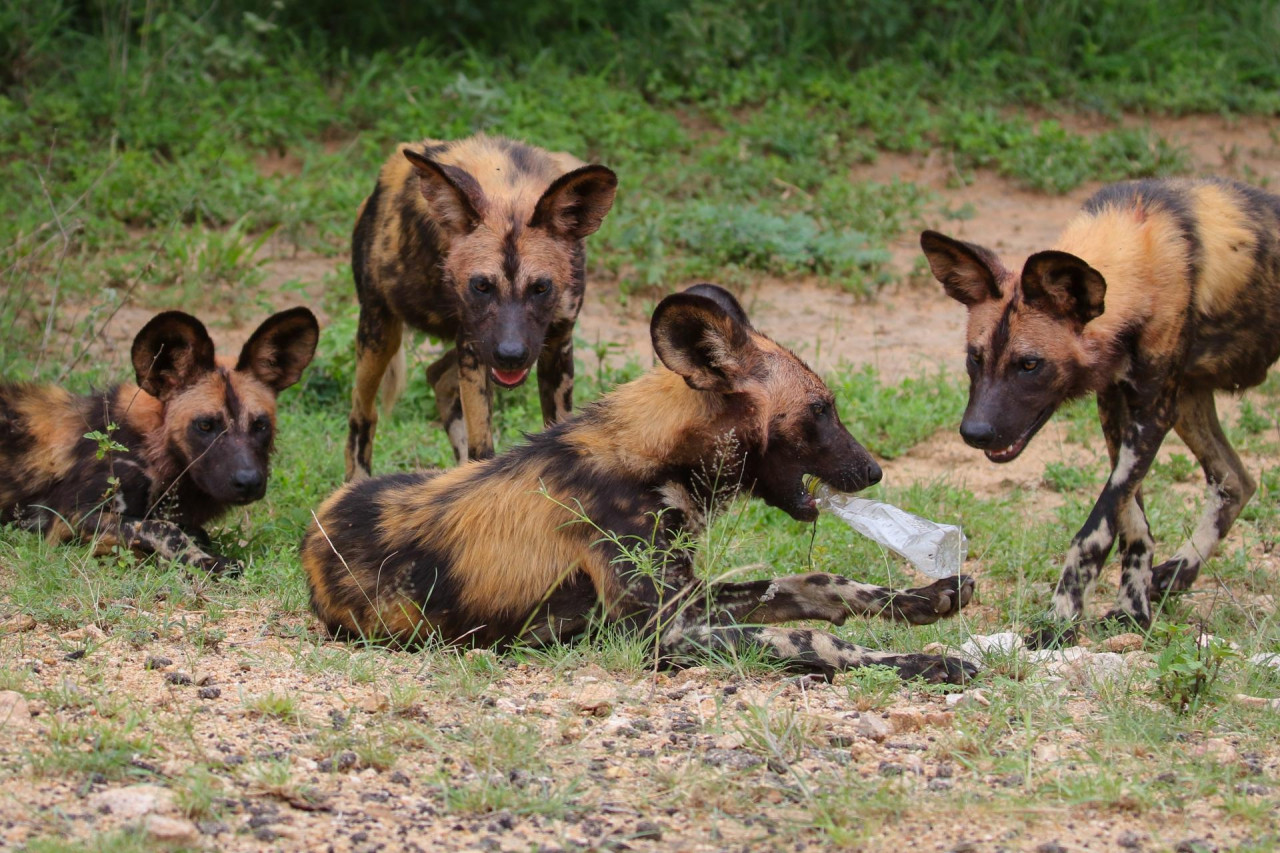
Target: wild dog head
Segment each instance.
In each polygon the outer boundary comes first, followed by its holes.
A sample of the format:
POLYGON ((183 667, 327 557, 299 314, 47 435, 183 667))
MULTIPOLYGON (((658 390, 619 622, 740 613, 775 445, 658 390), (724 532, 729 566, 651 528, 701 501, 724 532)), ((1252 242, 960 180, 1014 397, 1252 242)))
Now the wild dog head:
POLYGON ((213 343, 201 321, 181 311, 167 311, 156 316, 140 330, 132 346, 132 359, 139 387, 163 404, 163 426, 160 446, 154 448, 163 469, 185 478, 216 503, 224 505, 248 504, 264 496, 275 431, 275 404, 277 393, 294 384, 314 355, 319 333, 318 323, 309 309, 298 307, 271 316, 253 333, 233 365, 215 360, 213 343))
POLYGON ((435 227, 448 247, 441 261, 444 283, 456 296, 462 330, 458 341, 467 343, 500 386, 513 387, 522 383, 541 352, 551 321, 558 317, 576 317, 580 302, 584 260, 580 241, 597 230, 612 206, 617 183, 615 173, 601 165, 586 165, 556 176, 549 154, 515 143, 508 143, 509 156, 502 156, 501 146, 495 140, 500 164, 490 171, 507 170, 498 180, 491 174, 479 175, 407 148, 403 152, 416 171, 421 192, 430 208, 435 227))
POLYGON ((967 369, 970 379, 970 398, 959 430, 966 443, 983 451, 992 462, 1011 462, 1062 403, 1091 389, 1092 374, 1084 327, 1103 313, 1106 284, 1103 276, 1080 257, 1061 251, 1041 251, 1029 257, 1019 276, 1007 269, 991 250, 925 230, 920 241, 934 276, 942 283, 947 294, 967 307, 967 369))
POLYGON ((796 355, 754 329, 741 305, 730 293, 713 285, 701 284, 667 297, 659 304, 651 320, 651 338, 660 360, 695 390, 721 395, 745 454, 743 473, 754 496, 802 521, 811 521, 819 514, 804 477, 816 477, 839 491, 854 492, 879 482, 882 473, 877 463, 846 429, 835 408, 833 395, 822 380, 796 355))

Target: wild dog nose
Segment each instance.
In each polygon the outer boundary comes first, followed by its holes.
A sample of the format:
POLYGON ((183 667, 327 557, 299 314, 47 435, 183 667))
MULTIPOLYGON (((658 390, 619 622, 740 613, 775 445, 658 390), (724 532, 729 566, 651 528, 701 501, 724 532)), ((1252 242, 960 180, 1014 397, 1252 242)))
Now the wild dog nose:
POLYGON ((252 497, 260 493, 264 483, 264 477, 262 472, 255 468, 244 468, 237 471, 232 475, 231 484, 239 497, 252 497))
POLYGON ((495 349, 495 359, 500 367, 517 369, 525 366, 529 353, 528 348, 520 341, 499 342, 495 349))
POLYGON ((883 471, 877 462, 870 460, 866 471, 867 487, 880 483, 883 475, 883 471))
POLYGON ((994 440, 996 432, 994 427, 989 423, 983 422, 967 422, 962 422, 959 432, 967 444, 975 448, 982 449, 988 448, 994 440))

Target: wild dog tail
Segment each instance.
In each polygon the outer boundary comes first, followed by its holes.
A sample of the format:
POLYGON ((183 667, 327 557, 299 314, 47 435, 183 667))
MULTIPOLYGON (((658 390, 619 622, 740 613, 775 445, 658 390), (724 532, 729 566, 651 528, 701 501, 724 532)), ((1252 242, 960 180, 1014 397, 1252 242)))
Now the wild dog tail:
POLYGON ((383 417, 389 416, 397 401, 404 391, 407 384, 407 363, 405 345, 402 343, 391 360, 383 376, 380 386, 380 406, 383 417))

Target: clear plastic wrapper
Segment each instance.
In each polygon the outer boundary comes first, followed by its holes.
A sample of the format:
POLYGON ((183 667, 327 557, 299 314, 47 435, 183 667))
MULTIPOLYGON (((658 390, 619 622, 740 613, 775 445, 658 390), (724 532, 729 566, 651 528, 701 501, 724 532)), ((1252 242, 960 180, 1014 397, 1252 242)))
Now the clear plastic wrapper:
POLYGON ((951 577, 959 573, 967 554, 968 543, 960 527, 932 522, 886 503, 833 491, 824 484, 818 484, 813 493, 818 506, 840 518, 860 533, 888 548, 906 559, 927 576, 935 578, 951 577))

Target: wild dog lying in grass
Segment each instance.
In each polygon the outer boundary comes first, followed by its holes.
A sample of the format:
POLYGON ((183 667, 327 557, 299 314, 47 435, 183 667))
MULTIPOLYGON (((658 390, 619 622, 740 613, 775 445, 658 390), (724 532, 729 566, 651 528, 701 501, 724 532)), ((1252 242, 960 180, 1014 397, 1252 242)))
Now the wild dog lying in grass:
POLYGON ((926 231, 920 240, 933 272, 951 296, 968 307, 968 365, 971 395, 959 432, 994 462, 1012 461, 1062 402, 1094 391, 1113 470, 1087 521, 1074 538, 1053 598, 1052 616, 1059 621, 1042 639, 1064 630, 1060 622, 1083 616, 1085 598, 1117 536, 1123 564, 1118 609, 1109 615, 1149 626, 1152 599, 1189 587, 1256 487, 1223 434, 1215 409, 1214 390, 1237 391, 1260 384, 1280 353, 1280 197, 1225 180, 1166 180, 1117 184, 1098 191, 1066 228, 1053 250, 1035 253, 1016 275, 984 248, 926 231), (1153 543, 1142 507, 1141 484, 1169 428, 1174 429, 1200 461, 1210 490, 1203 514, 1190 539, 1171 558, 1152 569, 1153 543))
POLYGON ((585 289, 585 237, 596 231, 613 203, 617 180, 610 169, 510 140, 480 135, 463 140, 402 145, 383 167, 373 192, 361 205, 353 237, 352 268, 360 304, 356 374, 346 456, 347 480, 369 476, 377 417, 375 398, 381 384, 384 411, 388 411, 404 385, 402 338, 405 324, 457 344, 426 371, 458 461, 492 457, 491 386, 510 388, 522 384, 536 360, 542 411, 547 425, 563 419, 573 407, 573 331, 585 289))
POLYGON ((264 496, 275 429, 275 398, 280 391, 295 383, 313 356, 319 332, 315 316, 305 308, 293 308, 270 317, 254 332, 235 363, 215 359, 213 343, 201 321, 180 311, 167 311, 151 319, 136 336, 131 354, 137 380, 100 393, 76 395, 56 386, 0 383, 0 519, 46 533, 52 541, 78 539, 150 552, 212 572, 239 571, 239 563, 207 551, 208 539, 201 527, 233 506, 251 503, 264 496))
POLYGON ((663 658, 755 646, 797 668, 830 673, 871 663, 896 667, 903 676, 960 682, 975 670, 959 660, 924 654, 900 654, 862 649, 821 631, 763 627, 792 620, 821 619, 840 625, 851 612, 923 624, 957 613, 972 595, 972 581, 962 576, 905 592, 866 585, 833 574, 807 574, 743 583, 703 583, 694 576, 690 537, 702 530, 713 507, 744 490, 804 522, 819 514, 803 478, 816 476, 838 490, 857 491, 880 480, 880 467, 840 423, 829 389, 798 357, 755 330, 734 297, 716 286, 700 285, 662 300, 651 321, 651 335, 663 366, 607 395, 581 413, 494 459, 446 471, 397 474, 347 485, 324 502, 302 544, 302 561, 308 575, 313 609, 332 634, 411 642, 433 634, 446 641, 485 644, 559 639, 584 631, 593 615, 656 633, 663 658))

